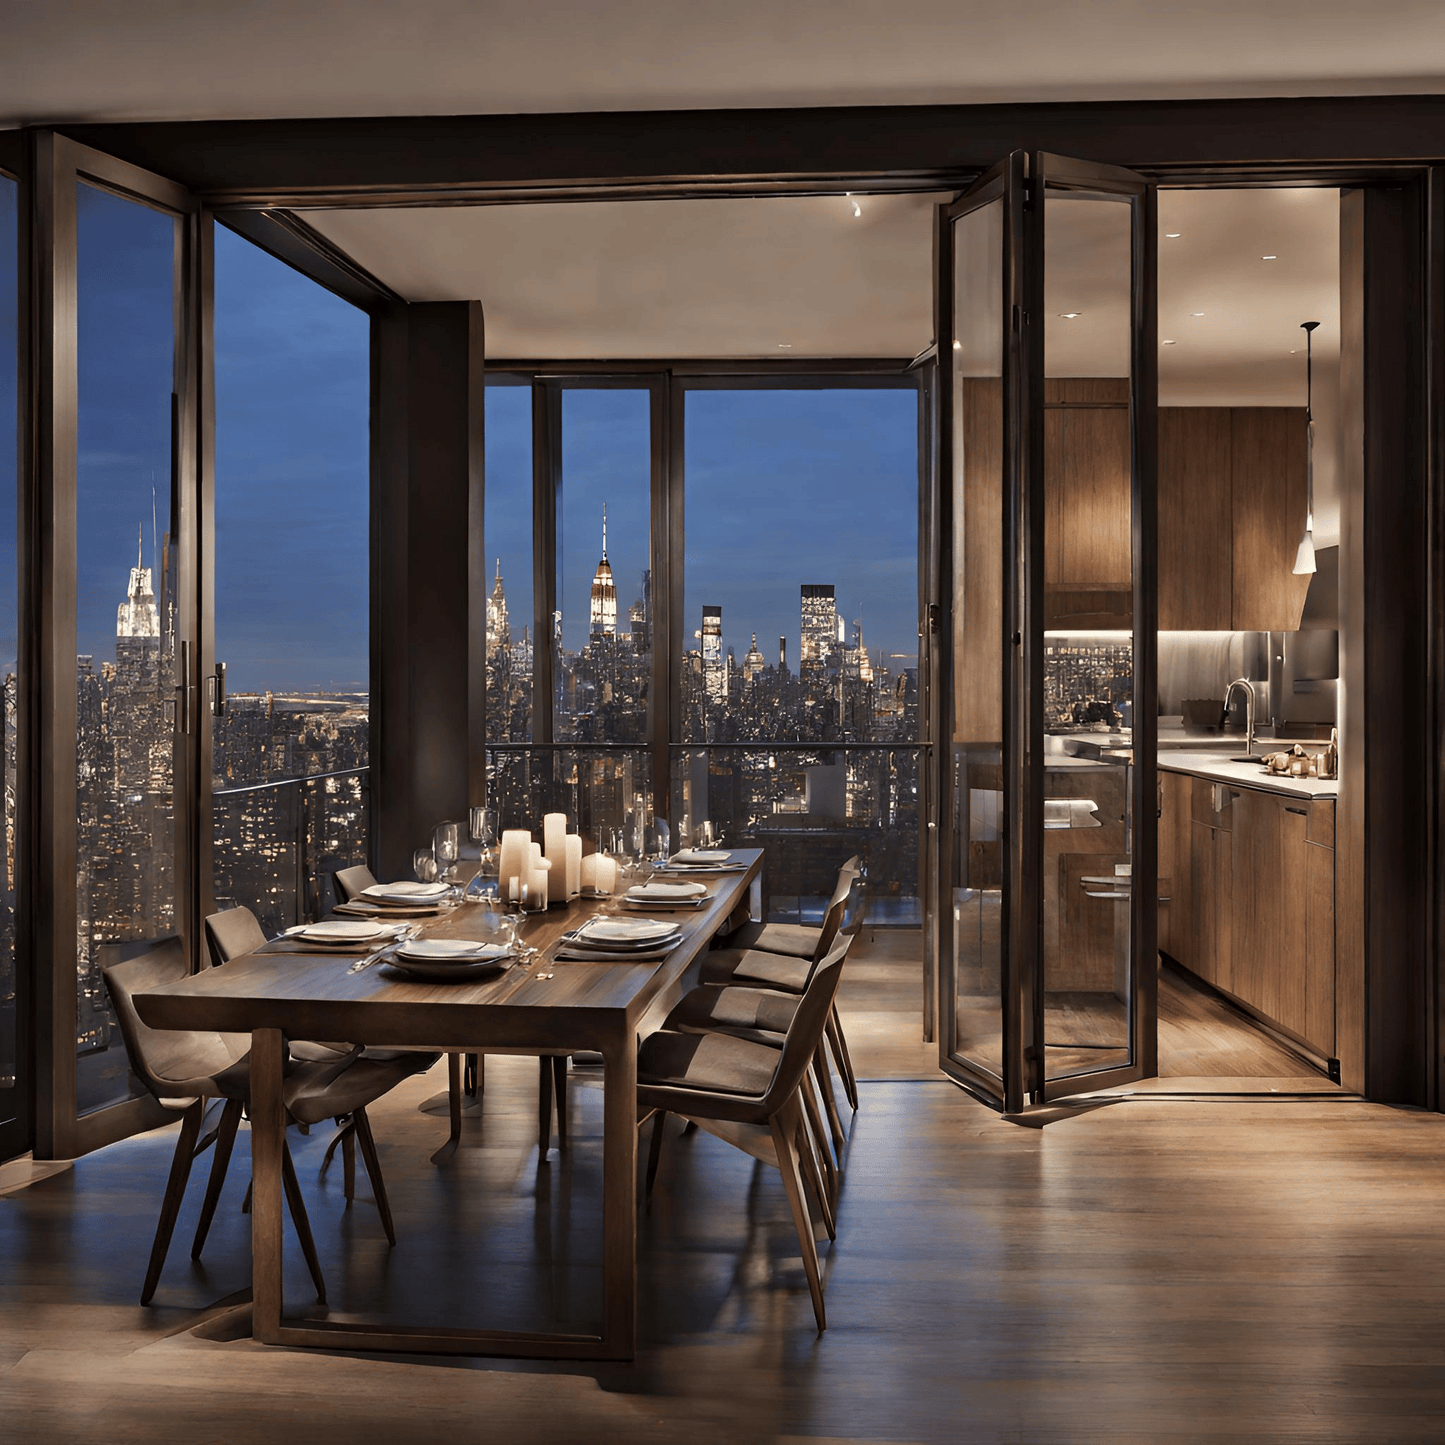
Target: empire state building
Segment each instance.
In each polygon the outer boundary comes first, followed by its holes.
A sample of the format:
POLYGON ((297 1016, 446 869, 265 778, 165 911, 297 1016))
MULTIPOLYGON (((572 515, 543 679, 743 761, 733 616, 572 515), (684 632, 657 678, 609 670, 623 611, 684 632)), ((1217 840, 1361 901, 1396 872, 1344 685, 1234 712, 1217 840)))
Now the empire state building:
POLYGON ((615 637, 617 632, 617 596, 615 582, 607 554, 606 523, 606 511, 604 506, 602 524, 602 554, 591 585, 589 639, 596 639, 600 637, 615 637))

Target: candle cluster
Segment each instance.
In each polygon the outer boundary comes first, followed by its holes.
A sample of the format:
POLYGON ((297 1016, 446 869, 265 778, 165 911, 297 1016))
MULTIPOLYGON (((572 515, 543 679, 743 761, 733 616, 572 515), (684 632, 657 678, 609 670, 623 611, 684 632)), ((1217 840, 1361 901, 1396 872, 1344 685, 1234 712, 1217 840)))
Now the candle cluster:
POLYGON ((533 910, 547 907, 550 901, 564 902, 576 897, 584 886, 598 892, 611 892, 615 881, 615 865, 612 860, 595 854, 584 857, 581 836, 568 831, 568 819, 563 813, 549 813, 543 817, 543 844, 537 844, 527 830, 505 830, 502 835, 499 871, 499 892, 502 900, 521 903, 533 910))

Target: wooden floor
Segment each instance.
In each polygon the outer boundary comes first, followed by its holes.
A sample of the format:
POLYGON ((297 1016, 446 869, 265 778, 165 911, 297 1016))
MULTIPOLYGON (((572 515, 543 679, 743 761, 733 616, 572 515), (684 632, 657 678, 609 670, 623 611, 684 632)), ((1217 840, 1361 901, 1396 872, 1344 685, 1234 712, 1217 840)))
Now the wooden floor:
MULTIPOLYGON (((0 1438, 19 1441, 276 1442, 286 1440, 691 1441, 1442 1441, 1445 1432, 1445 1117, 1363 1104, 1346 1098, 1253 1100, 1135 1096, 1034 1129, 1014 1127, 937 1075, 866 1083, 847 1152, 837 1245, 825 1247, 829 1332, 817 1338, 778 1177, 705 1134, 668 1139, 657 1198, 640 1220, 642 1350, 635 1365, 598 1367, 329 1355, 266 1349, 234 1335, 248 1279, 245 1130, 203 1264, 188 1259, 197 1200, 189 1199, 153 1308, 135 1304, 174 1133, 163 1129, 55 1170, 0 1170, 0 1438)), ((345 1208, 338 1171, 318 1177, 325 1129, 294 1145, 335 1312, 379 1309, 416 1323, 434 1314, 548 1323, 584 1318, 597 1301, 601 1090, 573 1082, 571 1144, 540 1165, 535 1144, 535 1062, 491 1058, 483 1108, 468 1116, 462 1150, 440 1171, 426 1162, 446 1125, 420 1108, 441 1085, 437 1072, 401 1087, 372 1111, 397 1218, 398 1247, 388 1250, 368 1199, 345 1208)), ((305 1267, 288 1239, 288 1297, 306 1305, 305 1267)), ((853 1002, 878 1004, 876 979, 853 1002)))

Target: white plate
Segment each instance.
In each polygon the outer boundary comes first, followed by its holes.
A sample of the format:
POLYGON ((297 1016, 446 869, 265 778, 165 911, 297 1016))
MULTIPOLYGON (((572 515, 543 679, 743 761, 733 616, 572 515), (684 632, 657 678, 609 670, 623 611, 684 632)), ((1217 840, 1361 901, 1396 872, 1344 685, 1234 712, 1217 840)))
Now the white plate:
POLYGON ((504 945, 453 939, 421 939, 404 943, 396 949, 397 956, 418 961, 436 963, 446 962, 471 963, 487 960, 498 960, 510 956, 510 950, 504 945))
POLYGON ((673 855, 672 862, 686 864, 715 864, 730 861, 731 853, 726 850, 712 850, 684 849, 673 855))
POLYGON ((444 897, 451 892, 450 886, 441 882, 429 883, 401 881, 389 884, 374 884, 361 891, 361 897, 383 902, 411 904, 433 901, 444 897))
POLYGON ((290 936, 303 938, 308 941, 342 944, 366 943, 393 935, 393 930, 387 926, 368 921, 326 920, 288 931, 290 936))
POLYGON ((577 930, 578 938, 589 944, 604 944, 641 945, 655 942, 679 932, 675 923, 644 919, 598 918, 590 921, 577 930))
POLYGON ((656 881, 630 887, 626 895, 629 898, 639 900, 653 899, 660 901, 697 898, 707 893, 706 886, 700 883, 692 882, 666 883, 656 881))

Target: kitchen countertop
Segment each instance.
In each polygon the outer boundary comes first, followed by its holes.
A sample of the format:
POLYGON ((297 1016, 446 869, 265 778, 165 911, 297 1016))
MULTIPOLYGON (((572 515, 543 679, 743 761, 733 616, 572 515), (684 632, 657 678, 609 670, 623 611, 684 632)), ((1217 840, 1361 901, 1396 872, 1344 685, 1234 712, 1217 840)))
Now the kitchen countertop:
POLYGON ((1332 799, 1338 796, 1339 780, 1271 774, 1255 763, 1232 763, 1217 753, 1177 750, 1161 751, 1158 756, 1158 769, 1181 773, 1213 781, 1296 797, 1332 799))

